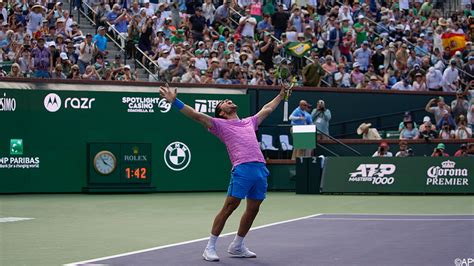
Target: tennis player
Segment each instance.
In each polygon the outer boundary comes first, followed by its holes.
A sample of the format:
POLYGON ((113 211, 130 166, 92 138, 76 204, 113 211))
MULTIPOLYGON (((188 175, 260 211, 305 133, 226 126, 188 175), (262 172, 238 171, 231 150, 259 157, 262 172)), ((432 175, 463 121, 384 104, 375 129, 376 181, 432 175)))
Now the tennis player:
POLYGON ((196 111, 191 107, 185 104, 177 98, 177 89, 166 87, 160 87, 160 95, 170 102, 177 109, 186 116, 200 123, 221 140, 226 146, 233 166, 226 199, 223 207, 214 219, 210 238, 203 254, 203 258, 208 261, 219 261, 216 251, 216 242, 223 229, 228 218, 239 205, 242 199, 247 199, 246 209, 241 219, 237 234, 228 248, 228 253, 236 257, 249 258, 255 258, 256 254, 248 249, 243 242, 259 210, 259 207, 265 198, 267 187, 267 179, 269 172, 265 165, 265 160, 260 149, 255 132, 262 121, 270 115, 284 98, 286 93, 291 93, 291 89, 283 86, 276 97, 265 105, 256 115, 242 119, 237 115, 237 105, 228 99, 219 102, 215 111, 215 118, 196 111))

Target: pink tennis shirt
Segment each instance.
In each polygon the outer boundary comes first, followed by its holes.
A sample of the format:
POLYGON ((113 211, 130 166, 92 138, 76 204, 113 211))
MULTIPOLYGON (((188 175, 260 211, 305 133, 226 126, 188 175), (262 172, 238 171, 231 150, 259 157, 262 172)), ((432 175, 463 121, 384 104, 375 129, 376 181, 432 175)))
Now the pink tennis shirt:
POLYGON ((265 163, 265 160, 258 143, 255 132, 258 128, 258 116, 255 115, 241 120, 239 119, 229 119, 231 120, 216 118, 212 118, 212 126, 209 130, 212 134, 216 135, 226 146, 229 156, 233 166, 234 167, 240 164, 250 162, 260 162, 265 163))

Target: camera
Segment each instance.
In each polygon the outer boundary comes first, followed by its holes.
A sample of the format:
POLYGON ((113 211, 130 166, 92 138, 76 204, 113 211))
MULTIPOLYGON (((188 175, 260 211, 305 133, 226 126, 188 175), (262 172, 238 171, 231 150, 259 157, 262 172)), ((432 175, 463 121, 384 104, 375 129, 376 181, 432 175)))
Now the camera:
POLYGON ((407 151, 407 156, 414 156, 414 152, 413 152, 412 148, 408 148, 407 151))

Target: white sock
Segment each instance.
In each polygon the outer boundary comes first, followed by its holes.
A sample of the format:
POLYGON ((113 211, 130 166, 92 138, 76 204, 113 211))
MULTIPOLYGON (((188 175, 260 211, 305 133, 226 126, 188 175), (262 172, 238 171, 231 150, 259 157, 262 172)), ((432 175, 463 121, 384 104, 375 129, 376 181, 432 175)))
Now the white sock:
POLYGON ((218 236, 215 236, 211 234, 206 248, 213 248, 215 249, 216 242, 218 238, 218 236))
POLYGON ((240 236, 236 234, 235 239, 234 237, 233 244, 237 247, 241 247, 243 243, 244 237, 240 237, 240 236))

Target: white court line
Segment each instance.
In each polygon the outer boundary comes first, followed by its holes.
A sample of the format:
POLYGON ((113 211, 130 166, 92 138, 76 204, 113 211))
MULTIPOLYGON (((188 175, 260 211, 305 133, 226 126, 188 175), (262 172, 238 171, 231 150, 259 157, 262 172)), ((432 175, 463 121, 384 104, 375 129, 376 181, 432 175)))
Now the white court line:
POLYGON ((23 221, 35 219, 35 218, 18 217, 0 217, 0 223, 15 222, 19 221, 23 221))
POLYGON ((421 214, 400 214, 402 213, 395 214, 391 214, 383 213, 385 214, 371 213, 324 213, 324 215, 343 215, 354 216, 358 215, 363 216, 470 216, 474 217, 474 214, 431 214, 427 213, 421 214))
MULTIPOLYGON (((104 260, 131 255, 152 251, 172 247, 193 243, 209 239, 209 237, 201 238, 182 242, 166 245, 135 251, 124 253, 114 255, 110 256, 83 261, 64 264, 64 266, 73 266, 104 260)), ((316 214, 293 219, 272 223, 264 225, 251 228, 250 231, 264 228, 281 224, 293 222, 310 218, 322 215, 323 214, 316 214)), ((222 237, 236 234, 238 232, 237 231, 219 235, 222 237)))
POLYGON ((474 221, 474 219, 450 218, 445 219, 433 218, 411 218, 413 219, 407 218, 356 218, 339 218, 335 217, 331 218, 331 217, 326 218, 322 217, 309 218, 312 220, 334 220, 355 221, 474 221))

